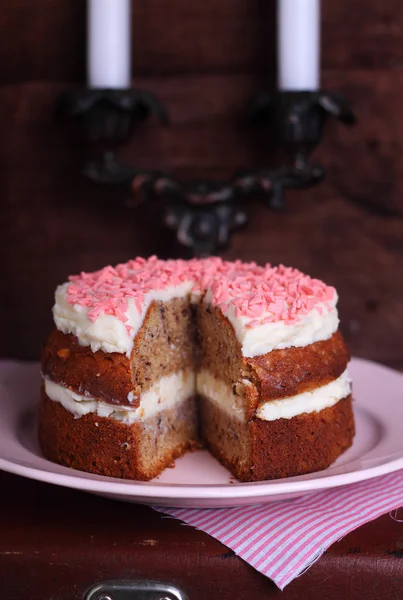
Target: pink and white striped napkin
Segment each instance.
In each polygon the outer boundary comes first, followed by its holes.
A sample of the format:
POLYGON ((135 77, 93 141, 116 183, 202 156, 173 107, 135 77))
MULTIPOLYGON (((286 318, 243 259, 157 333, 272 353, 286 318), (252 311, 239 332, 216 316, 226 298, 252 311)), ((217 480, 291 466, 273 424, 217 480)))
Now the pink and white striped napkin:
POLYGON ((361 525, 403 505, 403 470, 370 480, 287 501, 235 508, 213 509, 198 509, 154 507, 158 511, 169 514, 205 532, 223 543, 249 564, 274 581, 281 590, 314 563, 330 545, 361 525))

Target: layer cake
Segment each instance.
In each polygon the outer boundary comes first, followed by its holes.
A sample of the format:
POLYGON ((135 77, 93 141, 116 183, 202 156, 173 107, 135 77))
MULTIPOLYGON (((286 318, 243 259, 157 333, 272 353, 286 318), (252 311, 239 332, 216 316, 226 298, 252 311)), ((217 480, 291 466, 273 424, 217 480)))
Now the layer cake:
POLYGON ((44 455, 51 460, 81 470, 116 477, 151 480, 186 451, 205 445, 241 481, 254 481, 298 475, 326 468, 352 443, 354 432, 350 378, 347 371, 348 351, 339 329, 336 289, 289 267, 225 261, 218 258, 163 261, 153 257, 74 276, 57 288, 53 313, 56 327, 45 345, 42 357, 43 383, 39 423, 39 440, 44 455))

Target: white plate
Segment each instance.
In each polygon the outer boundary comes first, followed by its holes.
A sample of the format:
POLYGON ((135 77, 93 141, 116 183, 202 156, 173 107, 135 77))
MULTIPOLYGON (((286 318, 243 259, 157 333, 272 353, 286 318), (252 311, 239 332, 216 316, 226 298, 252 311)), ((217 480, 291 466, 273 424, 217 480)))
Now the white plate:
POLYGON ((357 433, 352 447, 326 470, 307 475, 279 480, 251 483, 239 483, 232 478, 228 471, 205 451, 191 453, 176 461, 174 468, 166 469, 161 476, 150 482, 141 482, 111 478, 89 474, 57 465, 42 457, 36 438, 36 411, 40 381, 38 364, 0 361, 0 469, 30 478, 131 502, 180 507, 220 507, 272 502, 308 494, 318 490, 344 485, 372 478, 403 468, 403 375, 381 365, 360 359, 353 359, 349 368, 353 379, 357 433))

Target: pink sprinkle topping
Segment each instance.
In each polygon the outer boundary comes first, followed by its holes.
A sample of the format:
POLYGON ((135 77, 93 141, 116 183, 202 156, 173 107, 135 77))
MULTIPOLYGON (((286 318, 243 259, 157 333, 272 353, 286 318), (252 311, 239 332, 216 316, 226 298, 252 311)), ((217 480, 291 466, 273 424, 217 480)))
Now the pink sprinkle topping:
POLYGON ((250 328, 260 325, 279 322, 289 325, 295 324, 314 309, 321 315, 326 310, 331 310, 337 297, 335 289, 292 268, 281 265, 273 268, 269 263, 262 267, 255 263, 229 262, 216 257, 206 259, 178 260, 161 260, 153 256, 148 259, 138 258, 113 267, 109 266, 92 273, 83 273, 70 277, 66 298, 69 304, 87 307, 87 316, 93 322, 102 315, 111 315, 123 322, 129 334, 132 328, 127 323, 127 313, 130 299, 140 315, 143 310, 147 295, 155 291, 161 291, 189 282, 194 292, 209 293, 212 305, 220 308, 226 314, 231 311, 237 317, 243 318, 245 326, 250 328))

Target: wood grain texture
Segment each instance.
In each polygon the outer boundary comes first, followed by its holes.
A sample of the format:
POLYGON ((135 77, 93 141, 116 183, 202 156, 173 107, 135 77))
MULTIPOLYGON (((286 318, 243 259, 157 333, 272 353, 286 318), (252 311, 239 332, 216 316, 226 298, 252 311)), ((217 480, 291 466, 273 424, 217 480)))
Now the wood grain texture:
MULTIPOLYGON (((274 72, 275 66, 275 0, 205 0, 201 2, 187 2, 183 0, 137 0, 132 2, 133 58, 133 75, 206 72, 223 73, 242 71, 274 72)), ((0 41, 1 82, 19 82, 29 80, 72 81, 83 82, 85 77, 85 2, 74 0, 42 0, 36 3, 29 0, 16 0, 3 4, 1 9, 2 37, 0 41)), ((322 0, 323 65, 327 68, 353 69, 392 68, 400 69, 403 63, 403 50, 401 42, 403 31, 402 9, 400 0, 360 0, 348 1, 322 0)))
POLYGON ((4 598, 39 600, 46 598, 54 600, 81 600, 89 587, 101 581, 117 579, 154 579, 176 585, 188 593, 190 600, 245 600, 258 599, 309 600, 315 597, 331 600, 400 600, 403 571, 402 553, 403 541, 401 525, 387 515, 361 527, 333 545, 310 570, 287 586, 284 592, 280 592, 273 583, 236 556, 217 540, 191 527, 184 527, 179 520, 167 518, 148 507, 115 502, 75 491, 26 480, 6 474, 0 474, 0 482, 3 492, 0 498, 0 584, 4 598))

